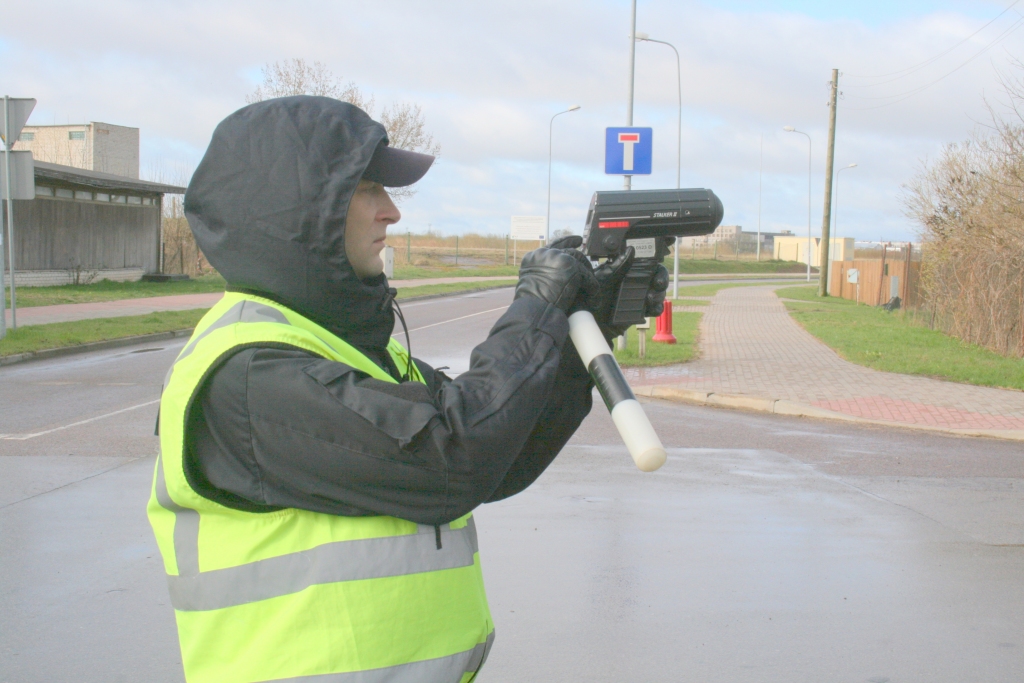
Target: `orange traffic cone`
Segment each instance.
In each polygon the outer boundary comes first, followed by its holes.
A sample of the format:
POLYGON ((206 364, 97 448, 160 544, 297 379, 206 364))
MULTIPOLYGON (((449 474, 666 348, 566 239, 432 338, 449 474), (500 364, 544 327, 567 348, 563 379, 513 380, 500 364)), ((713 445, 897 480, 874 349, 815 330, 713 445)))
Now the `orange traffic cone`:
POLYGON ((678 342, 672 331, 672 305, 671 301, 665 301, 663 313, 656 319, 656 333, 651 341, 670 344, 674 344, 678 342))

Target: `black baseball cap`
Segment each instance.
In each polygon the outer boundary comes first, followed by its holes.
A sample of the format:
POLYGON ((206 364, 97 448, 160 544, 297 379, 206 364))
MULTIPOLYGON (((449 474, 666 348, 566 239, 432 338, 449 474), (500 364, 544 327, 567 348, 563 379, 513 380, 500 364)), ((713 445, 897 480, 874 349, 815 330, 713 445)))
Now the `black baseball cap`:
POLYGON ((424 176, 434 161, 435 156, 390 147, 382 142, 377 148, 362 176, 363 179, 377 182, 386 187, 402 187, 414 184, 424 176))

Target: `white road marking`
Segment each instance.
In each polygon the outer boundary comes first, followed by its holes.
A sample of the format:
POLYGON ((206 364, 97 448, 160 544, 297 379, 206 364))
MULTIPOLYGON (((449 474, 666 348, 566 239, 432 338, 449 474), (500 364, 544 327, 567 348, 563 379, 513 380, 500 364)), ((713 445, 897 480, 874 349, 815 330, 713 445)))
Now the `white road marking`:
MULTIPOLYGON (((507 309, 509 306, 505 306, 499 307, 455 318, 412 329, 409 330, 409 333, 461 320, 493 312, 507 309)), ((392 337, 397 337, 405 332, 397 332, 392 335, 392 337)))
POLYGON ((83 425, 117 415, 123 413, 159 403, 160 398, 145 403, 125 408, 102 415, 43 431, 27 434, 0 434, 0 440, 26 440, 83 425))

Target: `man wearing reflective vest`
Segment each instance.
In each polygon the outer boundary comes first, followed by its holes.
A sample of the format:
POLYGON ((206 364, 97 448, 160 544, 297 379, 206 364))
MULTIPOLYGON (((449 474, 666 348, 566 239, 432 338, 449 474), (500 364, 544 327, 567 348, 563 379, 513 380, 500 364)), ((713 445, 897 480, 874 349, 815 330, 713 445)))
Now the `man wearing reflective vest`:
MULTIPOLYGON (((597 273, 572 249, 540 249, 525 258, 513 302, 472 355, 469 371, 453 380, 410 355, 394 338, 393 298, 380 259, 387 228, 401 217, 385 188, 411 185, 424 175, 434 158, 390 148, 384 127, 350 104, 327 98, 302 96, 269 100, 243 108, 220 123, 185 195, 185 211, 199 247, 228 283, 228 291, 202 320, 165 379, 159 415, 160 450, 148 512, 164 562, 177 623, 186 680, 190 683, 250 683, 258 681, 306 681, 310 683, 451 682, 473 680, 495 636, 483 585, 472 510, 479 504, 511 496, 529 486, 553 460, 591 408, 592 384, 568 337, 567 311, 599 301, 624 275, 623 261, 597 273)), ((667 278, 649 296, 649 310, 659 308, 667 278)))

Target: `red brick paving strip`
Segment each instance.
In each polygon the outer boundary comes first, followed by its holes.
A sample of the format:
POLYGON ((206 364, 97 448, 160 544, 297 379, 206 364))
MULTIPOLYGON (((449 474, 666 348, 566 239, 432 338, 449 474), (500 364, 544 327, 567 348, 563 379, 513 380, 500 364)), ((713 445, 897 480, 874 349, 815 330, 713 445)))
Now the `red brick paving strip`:
POLYGON ((1024 429, 1024 392, 968 385, 874 370, 847 362, 795 323, 770 286, 725 289, 717 292, 701 321, 700 360, 682 365, 642 369, 627 369, 626 376, 634 386, 665 385, 705 392, 789 400, 863 418, 955 429, 1024 429))

